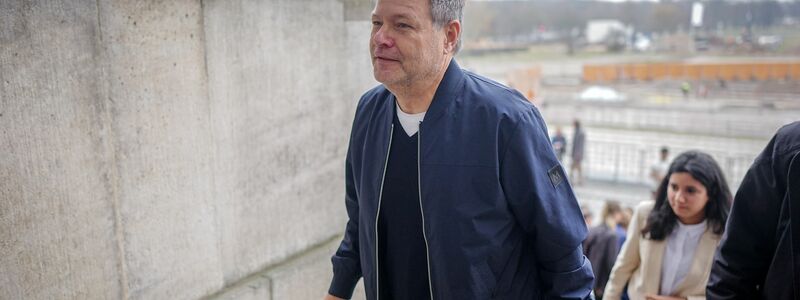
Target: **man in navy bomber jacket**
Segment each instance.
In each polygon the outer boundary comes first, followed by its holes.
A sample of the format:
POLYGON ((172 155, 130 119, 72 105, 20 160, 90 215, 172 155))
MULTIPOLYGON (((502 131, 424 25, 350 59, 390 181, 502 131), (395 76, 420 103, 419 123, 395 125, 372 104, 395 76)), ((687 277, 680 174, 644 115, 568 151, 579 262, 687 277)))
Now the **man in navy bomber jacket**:
POLYGON ((461 19, 464 0, 378 0, 373 12, 370 45, 374 77, 383 84, 363 94, 357 108, 346 160, 346 208, 349 218, 342 243, 332 258, 334 276, 326 299, 350 298, 357 281, 363 276, 367 299, 588 299, 593 281, 591 266, 580 250, 587 230, 570 184, 550 145, 545 124, 536 108, 517 92, 492 81, 461 69, 452 57, 460 47, 461 19))

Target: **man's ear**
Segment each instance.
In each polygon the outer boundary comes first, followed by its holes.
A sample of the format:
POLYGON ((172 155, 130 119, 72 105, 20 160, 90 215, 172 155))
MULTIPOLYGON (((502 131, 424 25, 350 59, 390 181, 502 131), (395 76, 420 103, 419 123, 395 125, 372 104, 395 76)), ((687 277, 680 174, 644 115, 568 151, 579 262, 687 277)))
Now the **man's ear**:
POLYGON ((445 41, 444 50, 445 54, 449 53, 451 54, 455 54, 456 49, 458 41, 459 40, 462 28, 461 27, 460 21, 456 20, 452 20, 444 26, 445 34, 445 41))

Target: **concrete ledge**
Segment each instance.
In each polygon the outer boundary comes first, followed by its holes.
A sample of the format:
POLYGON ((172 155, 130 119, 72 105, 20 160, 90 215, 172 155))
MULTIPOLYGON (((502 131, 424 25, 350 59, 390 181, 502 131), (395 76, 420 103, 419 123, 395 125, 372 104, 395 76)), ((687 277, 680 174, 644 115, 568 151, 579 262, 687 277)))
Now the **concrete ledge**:
POLYGON ((272 300, 271 280, 262 274, 248 278, 241 283, 222 291, 222 293, 214 295, 206 299, 231 300, 235 299, 238 300, 272 300))
MULTIPOLYGON (((206 299, 220 300, 281 299, 322 299, 326 293, 332 277, 332 268, 330 260, 331 255, 335 252, 341 241, 341 236, 334 236, 322 244, 314 246, 283 262, 270 268, 246 278, 225 289, 221 293, 210 296, 206 299)), ((365 299, 363 287, 363 281, 359 281, 352 299, 365 299)))

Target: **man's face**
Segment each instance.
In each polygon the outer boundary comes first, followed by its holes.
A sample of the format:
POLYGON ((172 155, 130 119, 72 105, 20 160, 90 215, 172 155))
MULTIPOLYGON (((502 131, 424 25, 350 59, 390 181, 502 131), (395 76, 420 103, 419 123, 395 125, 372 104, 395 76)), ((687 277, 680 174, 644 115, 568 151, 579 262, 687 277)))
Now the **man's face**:
POLYGON ((434 79, 445 58, 444 49, 446 37, 443 29, 437 28, 432 21, 429 0, 379 0, 372 14, 372 29, 370 43, 370 51, 372 60, 374 76, 376 80, 388 86, 401 86, 408 87, 417 82, 434 79))

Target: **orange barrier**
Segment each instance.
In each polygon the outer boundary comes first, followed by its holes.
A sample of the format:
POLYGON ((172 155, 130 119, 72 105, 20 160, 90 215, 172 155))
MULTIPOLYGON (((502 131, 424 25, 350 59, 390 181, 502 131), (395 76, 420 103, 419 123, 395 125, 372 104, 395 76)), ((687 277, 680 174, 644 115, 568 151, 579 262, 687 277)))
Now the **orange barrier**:
POLYGON ((667 78, 674 79, 679 79, 684 77, 684 64, 673 63, 668 65, 668 71, 669 77, 667 78))
POLYGON ((591 82, 601 82, 614 81, 619 79, 619 75, 616 66, 610 65, 600 65, 588 66, 586 64, 583 68, 583 75, 584 81, 591 82))
POLYGON ((713 63, 703 64, 669 63, 602 65, 583 65, 583 81, 588 82, 604 82, 620 80, 633 80, 640 81, 670 79, 711 80, 737 80, 741 81, 760 80, 800 80, 800 62, 773 63, 713 63))
POLYGON ((626 65, 622 65, 619 69, 621 70, 621 79, 629 80, 633 80, 635 79, 634 70, 634 65, 632 64, 624 64, 626 65))
POLYGON ((789 71, 790 65, 788 64, 781 64, 775 63, 777 64, 771 64, 770 67, 770 79, 775 80, 779 80, 790 79, 789 71))
POLYGON ((536 97, 540 89, 540 85, 541 71, 539 67, 533 67, 531 68, 517 70, 510 73, 507 79, 508 86, 514 88, 524 95, 527 99, 535 104, 539 104, 536 97))
POLYGON ((715 64, 702 64, 704 65, 699 65, 700 71, 700 78, 706 80, 715 80, 719 78, 720 70, 721 65, 715 64))
POLYGON ((595 82, 599 81, 597 74, 597 68, 596 66, 592 66, 584 65, 582 68, 583 80, 586 82, 595 82))
POLYGON ((601 73, 601 79, 604 81, 614 81, 618 79, 618 76, 617 71, 615 66, 604 66, 601 70, 600 75, 601 73))
POLYGON ((726 80, 727 81, 734 80, 734 79, 736 75, 736 65, 728 64, 720 64, 719 67, 718 79, 726 80))
POLYGON ((671 78, 669 70, 670 64, 659 63, 657 64, 653 64, 648 67, 647 75, 649 80, 656 80, 666 78, 671 78))
POLYGON ((749 80, 753 77, 752 76, 751 66, 747 64, 737 64, 739 65, 734 65, 734 70, 733 74, 734 76, 734 80, 738 80, 742 81, 749 80))
POLYGON ((790 77, 795 80, 800 80, 800 63, 792 63, 794 64, 790 64, 789 73, 790 77))
POLYGON ((635 64, 637 65, 633 65, 633 78, 638 81, 644 81, 648 80, 648 65, 640 64, 635 64))
POLYGON ((770 74, 769 65, 765 64, 752 64, 751 67, 753 72, 752 75, 753 79, 758 80, 768 80, 770 76, 769 77, 770 74))
POLYGON ((702 65, 692 64, 686 64, 688 65, 684 65, 684 78, 691 79, 695 80, 700 79, 702 65))

